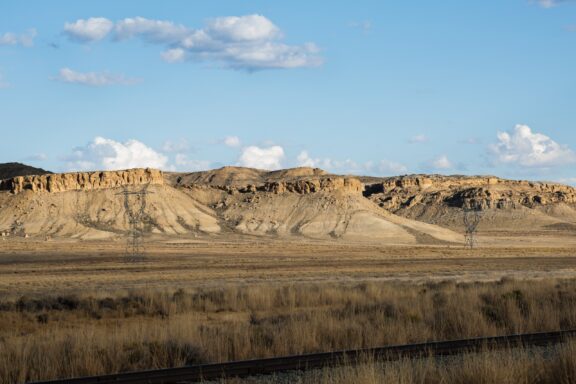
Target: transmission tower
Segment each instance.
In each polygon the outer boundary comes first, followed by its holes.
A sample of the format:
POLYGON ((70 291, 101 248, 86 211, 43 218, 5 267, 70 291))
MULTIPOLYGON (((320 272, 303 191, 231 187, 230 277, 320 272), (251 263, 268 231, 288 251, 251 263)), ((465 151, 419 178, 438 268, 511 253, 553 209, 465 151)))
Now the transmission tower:
POLYGON ((148 185, 147 185, 139 191, 129 191, 127 186, 124 186, 124 190, 116 195, 124 195, 124 204, 125 212, 129 226, 129 231, 126 244, 126 252, 125 257, 127 262, 134 262, 143 261, 145 258, 145 250, 143 238, 144 234, 144 227, 146 216, 145 210, 146 208, 146 195, 153 193, 148 191, 148 185))
POLYGON ((463 210, 464 214, 463 218, 465 229, 465 248, 473 249, 477 246, 477 242, 476 237, 477 228, 481 220, 483 213, 481 206, 478 204, 471 204, 463 206, 463 210))

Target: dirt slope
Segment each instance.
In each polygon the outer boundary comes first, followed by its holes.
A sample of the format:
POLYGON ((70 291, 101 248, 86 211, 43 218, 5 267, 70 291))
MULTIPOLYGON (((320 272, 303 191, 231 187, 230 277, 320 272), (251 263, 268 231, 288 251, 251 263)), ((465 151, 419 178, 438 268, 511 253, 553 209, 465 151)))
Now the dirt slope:
MULTIPOLYGON (((0 232, 12 235, 28 235, 40 237, 100 238, 123 238, 130 229, 122 192, 146 189, 145 232, 159 236, 217 236, 235 238, 246 236, 313 239, 390 244, 462 243, 463 207, 478 206, 484 213, 479 229, 482 234, 500 236, 534 234, 576 234, 576 189, 556 184, 504 180, 493 177, 477 177, 420 175, 378 179, 335 176, 314 168, 297 168, 272 172, 236 167, 225 167, 216 170, 184 174, 168 173, 147 169, 120 171, 21 176, 2 181, 0 187, 0 232)), ((130 195, 129 208, 139 207, 140 195, 130 195)))
MULTIPOLYGON (((318 169, 304 168, 271 172, 228 167, 210 172, 183 175, 164 174, 154 170, 138 170, 83 173, 17 178, 4 182, 5 191, 0 193, 0 230, 14 235, 24 233, 35 236, 83 238, 108 238, 125 236, 129 228, 122 192, 125 186, 130 192, 146 188, 149 193, 146 197, 146 231, 156 235, 211 236, 243 235, 266 237, 296 237, 328 240, 373 242, 389 244, 413 244, 430 241, 458 242, 462 236, 446 229, 396 216, 378 206, 363 196, 364 186, 358 179, 329 175, 318 169)), ((130 206, 139 207, 140 201, 138 195, 131 195, 130 206)))
POLYGON ((365 196, 381 207, 400 216, 457 230, 462 228, 463 216, 463 207, 477 206, 482 210, 483 216, 479 231, 507 234, 516 232, 543 231, 571 231, 576 229, 576 189, 568 186, 550 183, 541 183, 500 179, 492 176, 478 177, 424 175, 409 176, 367 180, 365 196))

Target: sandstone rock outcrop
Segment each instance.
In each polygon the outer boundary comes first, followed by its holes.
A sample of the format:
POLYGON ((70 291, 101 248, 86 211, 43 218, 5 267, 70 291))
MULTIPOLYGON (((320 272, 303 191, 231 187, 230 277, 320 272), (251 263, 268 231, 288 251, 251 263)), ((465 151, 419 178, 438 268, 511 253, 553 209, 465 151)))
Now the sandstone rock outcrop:
POLYGON ((307 194, 319 192, 327 192, 340 191, 354 193, 361 193, 364 189, 363 183, 359 180, 354 178, 334 177, 325 177, 327 178, 309 179, 305 179, 290 181, 280 181, 266 182, 262 189, 266 192, 270 192, 278 194, 281 193, 288 192, 300 194, 307 194))
POLYGON ((161 171, 153 169, 130 169, 132 170, 114 171, 84 172, 42 175, 20 176, 5 180, 0 181, 0 190, 7 190, 15 194, 21 193, 22 191, 29 190, 36 192, 45 192, 52 193, 69 191, 74 190, 98 190, 126 186, 130 185, 134 186, 141 185, 161 185, 165 182, 161 171))
POLYGON ((485 208, 510 208, 543 206, 561 203, 576 204, 576 189, 565 185, 525 181, 507 180, 495 177, 431 176, 413 175, 387 178, 380 182, 367 185, 365 195, 382 207, 393 212, 418 205, 442 205, 461 208, 473 204, 485 208))
POLYGON ((339 191, 349 193, 361 194, 364 190, 364 184, 358 179, 349 177, 331 176, 325 176, 321 177, 302 177, 295 179, 281 181, 270 180, 260 184, 232 185, 227 184, 217 185, 213 184, 195 183, 184 185, 181 183, 176 186, 190 188, 199 188, 203 189, 210 188, 226 192, 231 195, 238 194, 263 192, 276 194, 289 193, 293 193, 302 195, 323 192, 330 192, 339 191))

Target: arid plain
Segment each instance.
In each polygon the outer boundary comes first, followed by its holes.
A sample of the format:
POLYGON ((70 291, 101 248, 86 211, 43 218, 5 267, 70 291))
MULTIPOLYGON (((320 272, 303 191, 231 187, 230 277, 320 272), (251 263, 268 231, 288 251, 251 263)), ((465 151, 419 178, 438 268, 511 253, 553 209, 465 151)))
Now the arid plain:
MULTIPOLYGON (((420 175, 381 179, 330 175, 318 169, 302 168, 273 172, 227 167, 212 172, 173 174, 150 170, 23 176, 6 179, 0 185, 0 312, 0 350, 6 358, 0 370, 3 382, 19 382, 182 365, 207 361, 221 361, 443 339, 562 329, 576 326, 576 194, 573 188, 555 184, 503 180, 492 177, 476 177, 420 175), (464 216, 471 207, 482 212, 473 249, 464 246, 464 216), (126 248, 136 229, 142 252, 136 262, 126 248), (125 191, 145 194, 124 196, 125 191)), ((448 374, 438 372, 438 383, 448 374)), ((334 379, 323 382, 354 382, 334 379)))

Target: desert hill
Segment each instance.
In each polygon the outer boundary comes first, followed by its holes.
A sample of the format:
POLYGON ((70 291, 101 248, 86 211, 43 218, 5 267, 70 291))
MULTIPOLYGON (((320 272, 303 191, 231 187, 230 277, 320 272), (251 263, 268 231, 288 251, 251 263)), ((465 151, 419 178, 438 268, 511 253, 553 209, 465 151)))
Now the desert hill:
POLYGON ((397 215, 454 229, 462 227, 463 207, 480 207, 483 212, 483 218, 479 227, 480 231, 504 232, 523 231, 576 230, 576 189, 565 185, 525 181, 507 180, 491 176, 451 176, 429 175, 412 175, 368 180, 364 195, 379 206, 397 215))
POLYGON ((51 174, 52 172, 39 168, 37 168, 20 163, 16 162, 9 163, 0 163, 0 180, 13 178, 17 176, 36 175, 51 174))
MULTIPOLYGON (((125 187, 131 191, 146 188, 150 194, 146 196, 146 230, 156 236, 226 236, 231 235, 288 238, 298 237, 312 239, 379 242, 389 244, 414 244, 422 242, 458 242, 461 236, 451 230, 393 215, 364 197, 364 184, 355 178, 330 175, 318 169, 303 168, 271 172, 229 167, 218 170, 192 174, 164 174, 158 170, 142 169, 108 172, 75 173, 16 177, 0 182, 0 230, 10 234, 18 230, 32 236, 86 238, 111 238, 124 236, 129 228, 122 192, 125 187)), ((138 207, 137 197, 130 203, 138 207)))
MULTIPOLYGON (((383 244, 424 244, 437 243, 458 244, 462 242, 463 207, 474 205, 482 208, 484 215, 480 228, 481 233, 515 235, 530 233, 570 233, 576 229, 576 189, 564 185, 505 180, 494 177, 481 177, 417 175, 386 178, 368 178, 333 175, 319 169, 299 168, 271 172, 240 167, 224 167, 216 170, 190 173, 165 173, 153 169, 18 176, 0 181, 0 232, 13 235, 25 233, 32 237, 97 239, 102 238, 122 238, 130 230, 122 191, 146 190, 145 231, 156 237, 225 237, 295 238, 353 242, 373 242, 383 244)), ((129 207, 140 207, 140 195, 129 195, 129 207)))
POLYGON ((174 186, 183 185, 199 184, 217 186, 243 187, 249 185, 257 185, 262 184, 268 181, 279 181, 289 179, 312 177, 327 175, 327 172, 317 168, 312 168, 304 167, 273 171, 267 171, 256 169, 239 167, 227 166, 221 168, 202 172, 184 173, 165 173, 165 177, 168 182, 174 186))

